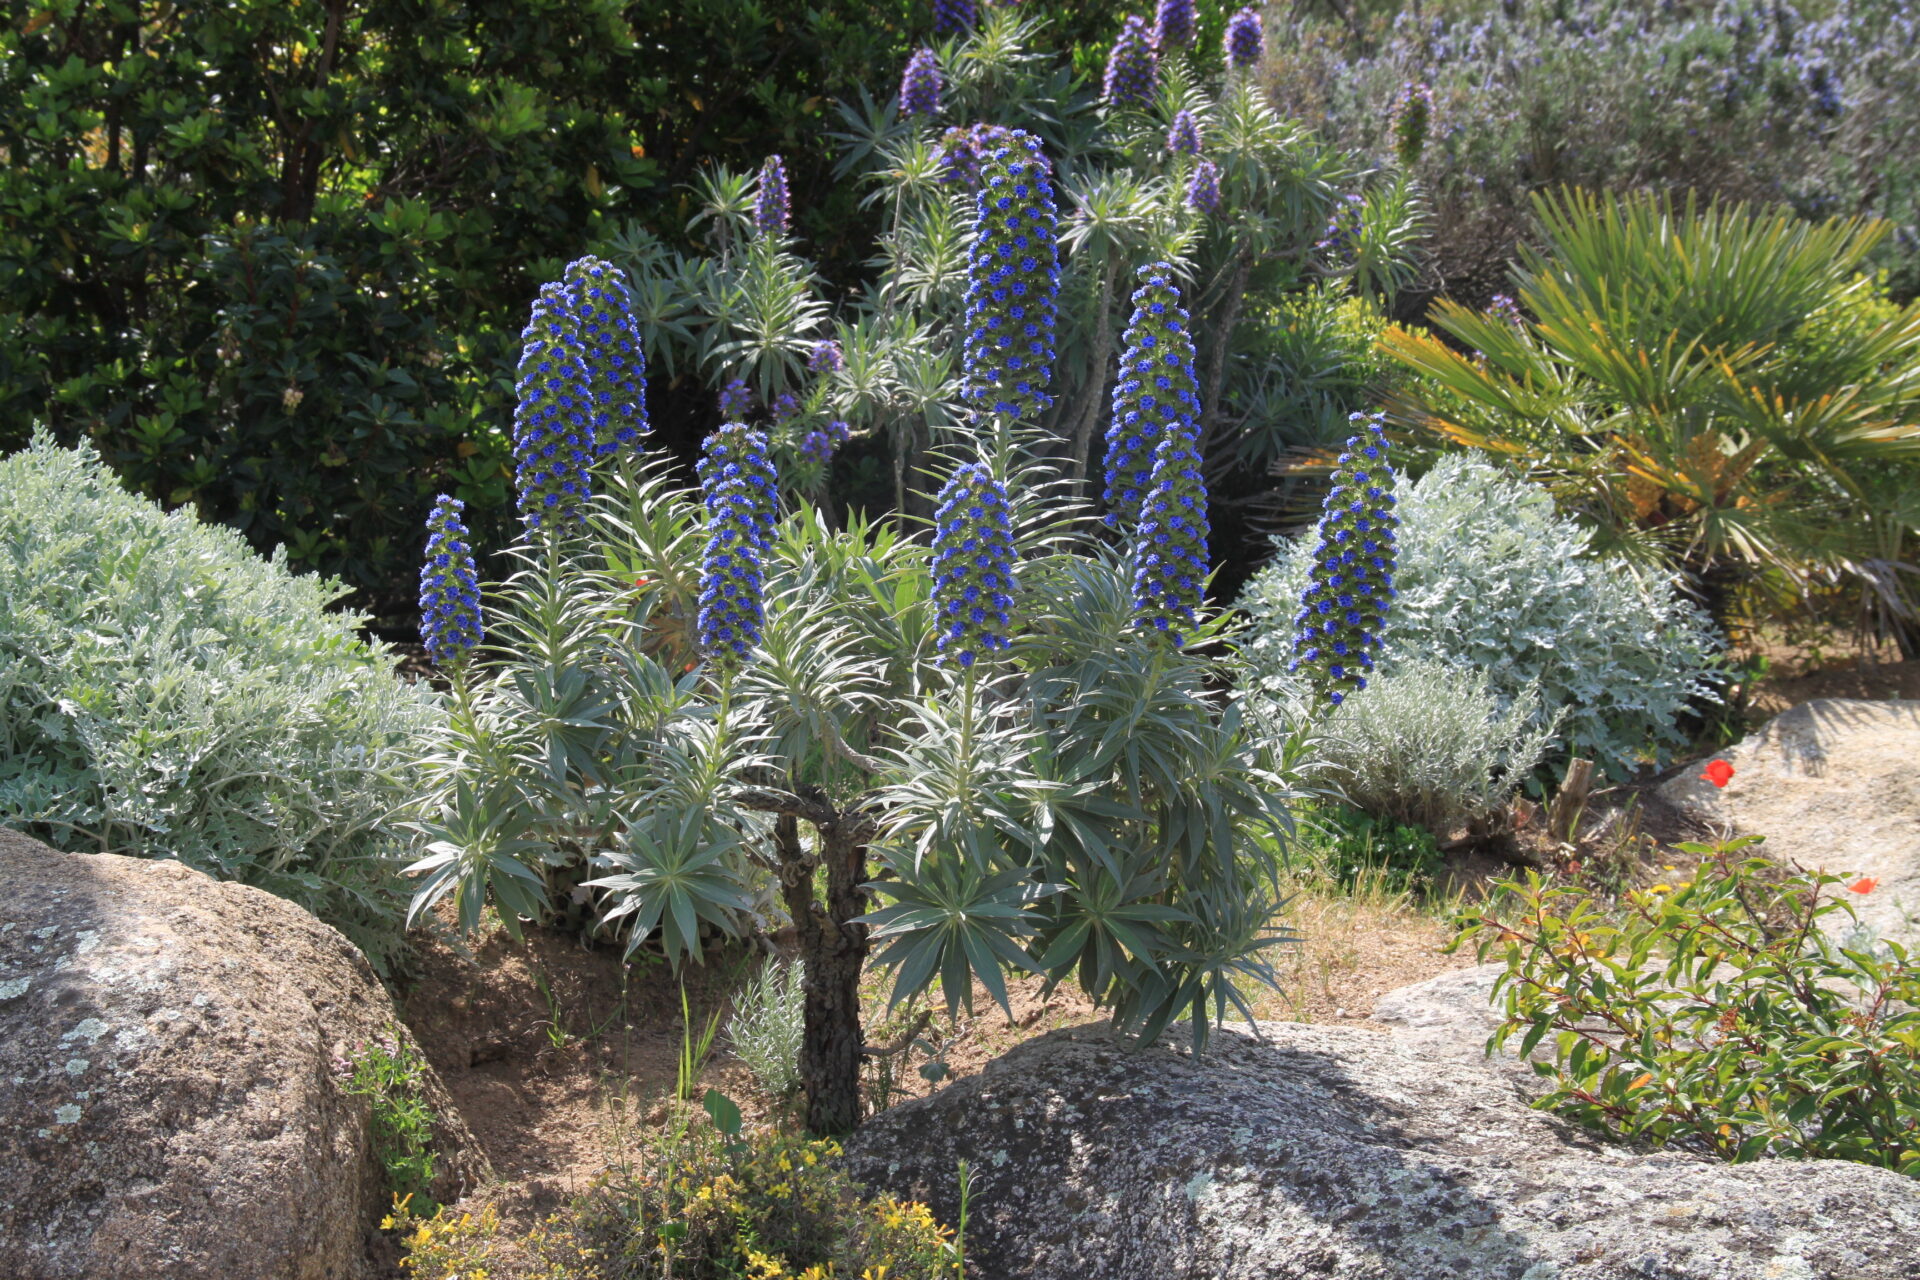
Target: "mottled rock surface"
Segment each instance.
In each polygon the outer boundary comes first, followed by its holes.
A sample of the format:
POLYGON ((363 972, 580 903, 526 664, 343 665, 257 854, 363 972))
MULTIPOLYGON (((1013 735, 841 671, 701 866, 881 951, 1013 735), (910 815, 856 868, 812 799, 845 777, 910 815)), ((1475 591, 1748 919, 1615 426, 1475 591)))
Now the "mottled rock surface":
POLYGON ((1017 1047, 981 1074, 877 1116, 849 1145, 853 1172, 871 1185, 929 1200, 946 1221, 957 1214, 956 1163, 966 1159, 973 1174, 967 1246, 971 1273, 1003 1280, 1628 1280, 1913 1280, 1920 1255, 1920 1183, 1881 1169, 1832 1161, 1770 1161, 1734 1167, 1691 1155, 1613 1147, 1528 1106, 1506 1078, 1483 1065, 1433 1055, 1394 1032, 1262 1023, 1268 1045, 1229 1028, 1204 1059, 1160 1047, 1136 1053, 1099 1028, 1060 1031, 1017 1047))
POLYGON ((1660 787, 1661 798, 1710 825, 1767 837, 1761 849, 1774 858, 1843 875, 1851 882, 1865 876, 1879 881, 1872 893, 1847 895, 1862 922, 1911 945, 1920 941, 1920 700, 1815 699, 1783 713, 1718 757, 1734 765, 1734 777, 1723 790, 1700 777, 1703 768, 1689 767, 1660 787))
MULTIPOLYGON (((0 1276, 13 1280, 341 1280, 367 1275, 366 1234, 386 1205, 381 1173, 369 1146, 367 1103, 344 1094, 330 1067, 334 1058, 399 1025, 391 1002, 364 959, 338 932, 282 899, 168 862, 61 853, 0 828, 0 1276)), ((428 1098, 440 1116, 444 1192, 487 1172, 443 1089, 430 1077, 428 1098)))
POLYGON ((1492 1002, 1493 981, 1506 969, 1502 962, 1449 971, 1430 979, 1393 990, 1378 998, 1370 1015, 1372 1021, 1389 1026, 1410 1050, 1440 1056, 1482 1059, 1487 1041, 1503 1020, 1492 1002))

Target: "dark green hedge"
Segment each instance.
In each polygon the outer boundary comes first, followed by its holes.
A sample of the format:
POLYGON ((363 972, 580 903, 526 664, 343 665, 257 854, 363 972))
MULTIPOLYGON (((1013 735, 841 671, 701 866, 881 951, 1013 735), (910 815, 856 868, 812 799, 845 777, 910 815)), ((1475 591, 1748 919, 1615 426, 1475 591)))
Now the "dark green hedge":
POLYGON ((800 228, 823 258, 856 253, 871 239, 853 192, 832 183, 825 134, 834 96, 891 79, 929 20, 913 0, 647 0, 218 0, 37 0, 0 6, 0 325, 0 451, 23 445, 35 420, 69 440, 85 436, 141 492, 238 527, 261 549, 285 542, 297 565, 343 576, 378 611, 404 613, 430 494, 451 487, 470 502, 483 529, 506 519, 512 352, 536 286, 598 235, 629 219, 676 237, 688 218, 686 182, 710 159, 743 167, 776 150, 789 155, 800 228))

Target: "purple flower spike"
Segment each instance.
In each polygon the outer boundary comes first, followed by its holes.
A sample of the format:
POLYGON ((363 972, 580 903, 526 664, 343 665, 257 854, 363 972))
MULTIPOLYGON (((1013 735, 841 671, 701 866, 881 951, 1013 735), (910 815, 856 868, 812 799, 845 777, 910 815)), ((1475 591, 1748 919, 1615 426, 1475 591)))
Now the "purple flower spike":
POLYGON ((1218 167, 1211 160, 1201 159, 1196 165, 1186 192, 1186 203, 1194 209, 1209 213, 1217 211, 1221 202, 1218 167))
POLYGON ((1235 70, 1251 69, 1263 61, 1265 54, 1265 42, 1264 25, 1260 11, 1250 6, 1234 13, 1228 21, 1224 43, 1227 62, 1235 70))
POLYGON ((1191 48, 1195 37, 1195 20, 1193 0, 1160 0, 1156 14, 1155 43, 1162 52, 1178 48, 1191 48))
POLYGON ((1128 16, 1111 50, 1104 79, 1104 98, 1110 105, 1131 105, 1145 107, 1152 102, 1158 79, 1157 56, 1143 20, 1136 16, 1128 16))
POLYGON ((911 56, 903 74, 899 96, 901 115, 934 117, 940 113, 943 84, 937 60, 932 50, 922 47, 911 56))
POLYGON ((974 26, 977 20, 977 11, 974 0, 933 0, 933 29, 938 34, 961 33, 974 26))
POLYGON ((814 372, 829 374, 839 371, 843 364, 843 353, 839 343, 829 339, 814 343, 809 356, 808 369, 814 372))
POLYGON ((1201 133, 1198 123, 1190 111, 1183 109, 1177 113, 1169 130, 1166 142, 1167 151, 1178 154, 1197 155, 1201 152, 1201 133))
POLYGON ((760 233, 767 236, 785 236, 789 231, 790 211, 787 176, 782 157, 776 154, 768 157, 760 171, 754 211, 754 222, 760 233))

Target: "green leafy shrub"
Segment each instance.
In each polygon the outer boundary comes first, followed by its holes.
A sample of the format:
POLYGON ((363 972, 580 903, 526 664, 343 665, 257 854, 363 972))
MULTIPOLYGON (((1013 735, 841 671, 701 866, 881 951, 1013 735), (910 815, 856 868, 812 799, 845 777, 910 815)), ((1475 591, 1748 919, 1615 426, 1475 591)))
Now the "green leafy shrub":
POLYGON ((408 1248, 407 1274, 420 1280, 463 1280, 487 1274, 510 1254, 524 1261, 517 1274, 536 1280, 823 1280, 833 1277, 935 1280, 963 1275, 960 1250, 952 1234, 920 1203, 868 1197, 835 1165, 839 1145, 764 1129, 739 1140, 702 1126, 672 1128, 655 1141, 640 1165, 608 1175, 521 1238, 503 1238, 494 1212, 421 1216, 403 1205, 386 1223, 408 1248))
POLYGON ((1299 819, 1300 838, 1297 855, 1304 864, 1317 866, 1349 893, 1357 889, 1370 872, 1379 874, 1388 890, 1418 888, 1430 883, 1445 861, 1429 828, 1375 816, 1344 804, 1322 804, 1303 811, 1299 819))
POLYGON ((803 1007, 804 965, 798 961, 770 961, 744 986, 727 1025, 727 1037, 735 1055, 749 1068, 760 1087, 769 1094, 783 1096, 794 1092, 800 1085, 798 1066, 804 1028, 803 1007))
POLYGON ((1501 886, 1500 896, 1464 928, 1454 945, 1474 944, 1482 960, 1505 960, 1494 991, 1505 1015, 1489 1049, 1518 1036, 1523 1054, 1547 1043, 1552 1056, 1532 1065, 1552 1086, 1537 1103, 1616 1135, 1687 1146, 1739 1162, 1770 1155, 1847 1159, 1920 1176, 1920 967, 1898 942, 1866 939, 1857 928, 1838 941, 1826 926, 1853 912, 1838 894, 1873 890, 1871 880, 1840 891, 1840 877, 1782 870, 1768 859, 1740 856, 1757 836, 1678 848, 1701 859, 1691 880, 1630 892, 1616 915, 1578 888, 1545 884, 1537 875, 1501 886))
POLYGON ((1366 814, 1444 834, 1460 824, 1484 821, 1500 809, 1545 757, 1561 716, 1541 716, 1538 692, 1529 685, 1503 706, 1485 673, 1427 658, 1400 661, 1361 691, 1349 695, 1321 726, 1315 756, 1325 767, 1324 776, 1348 802, 1366 814))
MULTIPOLYGON (((1504 474, 1477 456, 1444 456, 1424 478, 1400 489, 1396 597, 1388 614, 1381 660, 1383 677, 1416 656, 1479 672, 1504 704, 1538 691, 1540 717, 1560 717, 1555 731, 1564 753, 1595 758, 1614 777, 1630 773, 1641 758, 1684 741, 1676 720, 1693 700, 1715 698, 1718 642, 1702 611, 1677 597, 1663 580, 1591 551, 1591 535, 1557 512, 1547 492, 1504 474)), ((1283 543, 1273 561, 1256 575, 1239 603, 1252 622, 1241 649, 1251 685, 1275 690, 1286 685, 1293 622, 1312 562, 1310 540, 1283 543)))
POLYGON ((357 618, 328 611, 342 591, 337 583, 289 573, 283 556, 263 561, 238 535, 126 493, 90 449, 63 450, 44 437, 0 464, 0 820, 66 850, 174 858, 221 878, 249 883, 291 899, 342 930, 382 966, 398 945, 404 895, 398 885, 399 850, 385 826, 415 783, 414 762, 439 717, 432 694, 399 681, 385 648, 356 638, 357 618))
POLYGON ((421 1094, 426 1062, 414 1044, 391 1033, 356 1048, 335 1069, 347 1094, 369 1099, 375 1152, 386 1174, 389 1189, 397 1198, 412 1198, 424 1208, 432 1206, 423 1193, 435 1176, 437 1162, 431 1139, 435 1116, 421 1094))
POLYGON ((1352 433, 1351 414, 1370 409, 1398 375, 1398 367, 1377 350, 1377 342, 1388 326, 1388 318, 1369 297, 1323 283, 1254 308, 1244 340, 1254 377, 1234 393, 1245 423, 1235 441, 1241 463, 1262 466, 1280 459, 1291 449, 1335 447, 1352 433))

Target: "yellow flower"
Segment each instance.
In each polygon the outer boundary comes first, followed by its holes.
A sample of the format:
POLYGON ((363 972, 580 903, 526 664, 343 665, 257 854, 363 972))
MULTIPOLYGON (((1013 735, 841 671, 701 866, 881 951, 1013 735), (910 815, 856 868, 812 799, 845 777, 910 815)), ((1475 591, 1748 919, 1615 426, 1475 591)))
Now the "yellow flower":
POLYGON ((1662 883, 1651 886, 1650 891, 1654 893, 1666 893, 1672 891, 1673 886, 1662 883))

